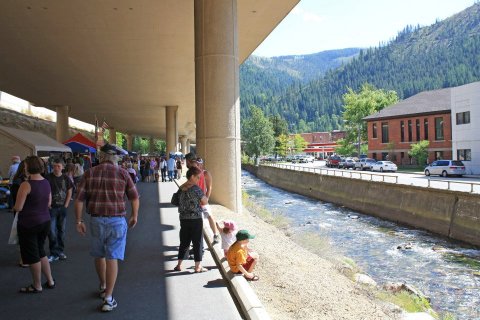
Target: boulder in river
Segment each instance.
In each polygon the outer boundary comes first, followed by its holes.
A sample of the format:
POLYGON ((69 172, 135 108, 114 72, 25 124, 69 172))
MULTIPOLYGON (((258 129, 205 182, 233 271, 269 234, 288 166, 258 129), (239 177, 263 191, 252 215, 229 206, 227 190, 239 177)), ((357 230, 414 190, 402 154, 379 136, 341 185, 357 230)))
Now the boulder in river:
POLYGON ((411 243, 404 243, 406 244, 402 244, 398 246, 397 245, 397 249, 402 250, 411 250, 413 248, 413 244, 411 243))
POLYGON ((354 275, 354 278, 355 282, 366 285, 376 287, 377 285, 377 283, 369 276, 365 274, 360 274, 358 273, 354 275))

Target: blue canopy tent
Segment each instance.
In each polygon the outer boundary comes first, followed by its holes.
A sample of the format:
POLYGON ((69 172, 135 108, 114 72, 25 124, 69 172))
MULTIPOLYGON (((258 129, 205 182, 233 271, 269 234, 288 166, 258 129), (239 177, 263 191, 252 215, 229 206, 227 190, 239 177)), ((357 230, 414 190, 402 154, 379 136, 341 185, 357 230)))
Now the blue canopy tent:
POLYGON ((96 153, 96 149, 90 146, 85 145, 81 143, 72 141, 72 142, 65 143, 65 145, 71 148, 73 153, 96 153))

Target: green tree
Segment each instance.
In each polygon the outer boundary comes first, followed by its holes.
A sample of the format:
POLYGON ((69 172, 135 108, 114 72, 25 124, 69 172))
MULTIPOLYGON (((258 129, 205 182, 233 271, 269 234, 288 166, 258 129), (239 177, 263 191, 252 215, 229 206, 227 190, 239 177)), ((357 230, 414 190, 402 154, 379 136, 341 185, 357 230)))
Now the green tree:
POLYGON ((349 88, 348 87, 348 92, 343 95, 344 107, 343 118, 345 122, 345 128, 347 132, 346 140, 351 143, 358 143, 360 130, 360 141, 367 141, 367 128, 364 124, 363 118, 379 111, 386 107, 395 103, 399 100, 396 91, 386 91, 382 89, 377 89, 372 85, 366 83, 362 85, 361 89, 358 93, 349 88))
POLYGON ((244 121, 243 132, 242 134, 243 138, 246 142, 245 151, 249 156, 254 156, 257 160, 259 156, 267 154, 273 150, 275 142, 274 133, 271 122, 265 116, 262 110, 253 105, 250 108, 250 117, 244 121))
POLYGON ((287 135, 283 134, 280 134, 276 139, 276 145, 275 150, 277 154, 283 157, 284 157, 287 155, 288 149, 288 144, 289 140, 287 135))
POLYGON ((428 157, 428 153, 429 141, 427 140, 423 140, 419 142, 414 144, 411 144, 411 149, 408 153, 412 158, 416 159, 416 161, 418 165, 422 165, 426 164, 426 161, 428 157))
MULTIPOLYGON (((276 158, 279 153, 281 156, 285 156, 285 154, 281 155, 283 154, 278 150, 282 150, 283 146, 280 145, 281 141, 279 138, 282 135, 287 135, 288 133, 288 125, 286 121, 280 115, 276 114, 274 115, 269 117, 269 121, 272 123, 272 127, 274 132, 275 141, 275 145, 274 149, 276 158)), ((286 150, 286 145, 285 148, 286 150)))
POLYGON ((133 149, 141 154, 145 154, 148 153, 149 147, 149 143, 148 139, 145 139, 141 137, 136 136, 134 139, 133 144, 133 149))
POLYGON ((355 145, 354 145, 346 140, 344 139, 339 139, 337 142, 338 146, 335 148, 335 152, 340 155, 345 156, 349 156, 353 155, 356 151, 355 145))
POLYGON ((292 139, 293 143, 293 149, 294 149, 296 153, 303 152, 305 148, 306 148, 308 144, 305 140, 300 134, 295 134, 292 139))
POLYGON ((284 135, 288 134, 288 124, 284 118, 277 114, 274 115, 269 117, 270 122, 272 123, 272 127, 274 131, 274 137, 278 137, 283 134, 284 135))

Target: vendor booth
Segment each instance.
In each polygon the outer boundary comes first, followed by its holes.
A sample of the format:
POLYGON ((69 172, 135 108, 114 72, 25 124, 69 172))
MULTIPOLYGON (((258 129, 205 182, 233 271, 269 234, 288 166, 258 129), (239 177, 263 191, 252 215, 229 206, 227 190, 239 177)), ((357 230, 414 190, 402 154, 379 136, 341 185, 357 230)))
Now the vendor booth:
POLYGON ((36 155, 43 157, 47 157, 60 156, 64 153, 71 153, 71 148, 62 144, 51 138, 41 133, 2 126, 0 126, 0 151, 0 168, 3 174, 6 174, 11 164, 11 157, 15 155, 20 156, 21 159, 25 159, 27 156, 36 155))

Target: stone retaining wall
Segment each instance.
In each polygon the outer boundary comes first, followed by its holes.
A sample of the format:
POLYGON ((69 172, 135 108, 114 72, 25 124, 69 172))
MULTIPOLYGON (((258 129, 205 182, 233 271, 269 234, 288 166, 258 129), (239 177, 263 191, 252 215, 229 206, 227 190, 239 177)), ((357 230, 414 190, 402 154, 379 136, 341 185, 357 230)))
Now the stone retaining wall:
POLYGON ((480 195, 451 191, 379 182, 375 182, 282 169, 266 166, 243 166, 244 169, 252 173, 261 179, 274 186, 309 197, 341 205, 369 215, 423 229, 457 240, 480 246, 480 195))

